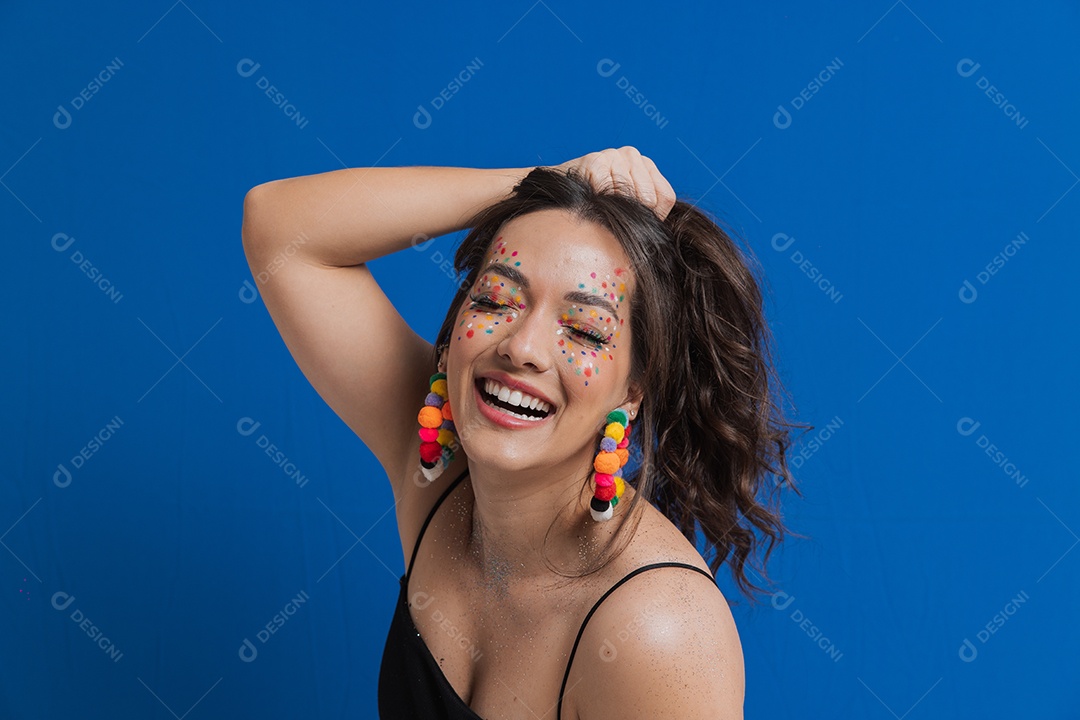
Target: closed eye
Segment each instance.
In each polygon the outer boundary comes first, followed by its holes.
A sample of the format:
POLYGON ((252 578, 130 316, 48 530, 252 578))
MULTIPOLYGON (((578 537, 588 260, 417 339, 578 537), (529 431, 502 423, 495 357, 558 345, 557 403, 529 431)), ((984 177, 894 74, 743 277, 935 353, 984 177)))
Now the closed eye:
POLYGON ((481 296, 479 297, 471 298, 473 307, 485 307, 495 310, 499 310, 510 307, 508 304, 499 303, 490 296, 481 296))
POLYGON ((609 338, 601 335, 598 332, 584 328, 580 326, 564 322, 560 323, 569 330, 573 334, 581 338, 590 342, 598 347, 605 345, 609 340, 609 338))

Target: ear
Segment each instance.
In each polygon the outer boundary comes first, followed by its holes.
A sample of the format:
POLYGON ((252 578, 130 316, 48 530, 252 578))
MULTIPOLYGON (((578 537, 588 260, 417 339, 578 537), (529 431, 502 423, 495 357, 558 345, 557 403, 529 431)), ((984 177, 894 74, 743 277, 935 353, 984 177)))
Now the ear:
POLYGON ((626 397, 621 406, 625 408, 630 415, 630 420, 633 421, 638 418, 640 410, 640 406, 643 399, 643 391, 638 385, 631 383, 628 389, 626 397))
POLYGON ((449 344, 447 343, 437 349, 437 370, 440 372, 446 372, 447 362, 447 353, 449 344))

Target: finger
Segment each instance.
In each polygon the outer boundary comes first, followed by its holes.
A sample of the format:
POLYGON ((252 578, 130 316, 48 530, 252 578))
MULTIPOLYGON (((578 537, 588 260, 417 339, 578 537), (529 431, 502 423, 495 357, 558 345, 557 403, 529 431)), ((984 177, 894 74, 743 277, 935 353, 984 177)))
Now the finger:
POLYGON ((657 198, 656 209, 661 219, 665 219, 670 212, 677 200, 676 194, 673 188, 666 178, 661 174, 656 165, 650 158, 644 157, 644 162, 649 171, 650 176, 654 185, 657 198))
POLYGON ((635 188, 635 195, 642 203, 650 207, 655 207, 657 202, 657 195, 654 181, 650 173, 648 168, 644 163, 639 161, 631 166, 629 171, 635 188))

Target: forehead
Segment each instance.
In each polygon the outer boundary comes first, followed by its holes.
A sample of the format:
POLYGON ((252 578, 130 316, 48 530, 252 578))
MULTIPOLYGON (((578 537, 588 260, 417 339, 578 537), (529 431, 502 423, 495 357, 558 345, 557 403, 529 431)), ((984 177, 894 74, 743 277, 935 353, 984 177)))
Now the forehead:
POLYGON ((628 259, 619 242, 610 231, 594 223, 577 219, 564 210, 548 209, 516 217, 505 223, 496 235, 488 250, 485 266, 493 263, 517 267, 532 282, 550 281, 556 283, 578 285, 591 277, 612 276, 631 287, 633 282, 628 259))

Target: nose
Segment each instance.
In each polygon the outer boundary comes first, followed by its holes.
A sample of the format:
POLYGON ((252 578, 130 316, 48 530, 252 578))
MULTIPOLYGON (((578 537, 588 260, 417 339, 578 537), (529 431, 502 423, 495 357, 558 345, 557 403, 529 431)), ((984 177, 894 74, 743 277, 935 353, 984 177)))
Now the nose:
POLYGON ((504 330, 504 336, 496 348, 498 353, 516 367, 527 368, 537 371, 544 371, 550 368, 556 341, 556 323, 545 321, 543 314, 533 311, 518 314, 511 323, 507 323, 504 330))

